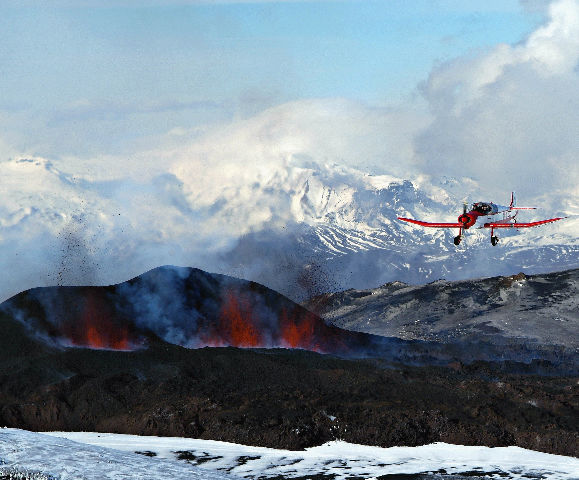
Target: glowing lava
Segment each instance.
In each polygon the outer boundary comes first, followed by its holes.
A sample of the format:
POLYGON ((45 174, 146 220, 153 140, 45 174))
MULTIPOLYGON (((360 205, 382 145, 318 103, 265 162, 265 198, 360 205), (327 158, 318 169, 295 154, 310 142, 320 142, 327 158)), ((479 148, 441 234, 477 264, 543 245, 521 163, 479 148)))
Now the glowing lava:
POLYGON ((225 296, 219 317, 219 330, 216 332, 220 339, 218 343, 231 346, 240 347, 257 347, 263 344, 260 332, 254 322, 251 305, 249 301, 242 295, 228 292, 225 296))
POLYGON ((212 325, 203 324, 197 325, 197 340, 194 344, 199 347, 208 346, 230 346, 248 348, 272 348, 276 347, 304 349, 320 352, 347 352, 350 333, 325 324, 323 320, 299 306, 278 308, 274 310, 265 307, 262 299, 258 296, 236 290, 228 290, 223 293, 217 322, 212 325))
POLYGON ((94 349, 132 350, 136 342, 131 342, 127 322, 121 322, 117 320, 107 301, 99 290, 88 287, 80 298, 81 305, 78 316, 70 316, 62 327, 63 333, 73 346, 86 347, 94 349))
MULTIPOLYGON (((175 282, 171 288, 157 289, 155 283, 140 285, 138 279, 121 287, 64 287, 60 290, 50 290, 55 297, 46 305, 54 314, 51 322, 56 331, 50 335, 60 339, 64 345, 96 349, 131 350, 141 347, 145 341, 150 345, 158 340, 190 348, 230 346, 244 348, 285 348, 311 350, 322 353, 349 354, 358 350, 364 351, 368 343, 367 336, 356 332, 350 332, 327 324, 319 317, 275 292, 257 284, 225 281, 221 284, 202 281, 184 282, 180 277, 180 283, 175 282)), ((192 275, 202 275, 193 271, 192 275)))
POLYGON ((283 309, 280 318, 280 329, 281 336, 280 340, 281 346, 292 348, 297 348, 320 351, 319 345, 313 345, 314 333, 314 328, 315 324, 313 315, 307 314, 299 319, 294 316, 289 317, 285 309, 283 309))

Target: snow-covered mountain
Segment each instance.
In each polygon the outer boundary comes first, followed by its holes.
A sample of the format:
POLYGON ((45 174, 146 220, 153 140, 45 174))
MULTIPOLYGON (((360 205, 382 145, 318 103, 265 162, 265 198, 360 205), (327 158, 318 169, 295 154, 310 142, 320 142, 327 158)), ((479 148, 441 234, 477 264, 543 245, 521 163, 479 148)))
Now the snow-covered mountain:
MULTIPOLYGON (((139 180, 112 177, 105 167, 93 173, 85 169, 78 176, 45 159, 19 159, 0 163, 3 192, 0 207, 0 269, 13 272, 0 283, 0 300, 33 286, 64 284, 108 284, 123 281, 147 269, 166 263, 193 266, 258 281, 297 300, 325 292, 349 288, 368 288, 396 280, 412 283, 422 283, 441 278, 452 280, 513 273, 537 273, 579 267, 579 220, 575 217, 540 228, 506 233, 497 247, 491 247, 487 231, 472 231, 458 248, 451 243, 456 231, 418 228, 398 221, 397 216, 454 221, 466 195, 469 201, 489 200, 504 204, 505 199, 486 198, 474 181, 467 179, 417 177, 409 180, 388 175, 372 175, 355 169, 282 152, 273 159, 271 152, 233 169, 229 163, 205 165, 177 158, 165 172, 158 172, 139 180)), ((529 220, 546 215, 575 215, 574 198, 533 196, 524 202, 537 202, 546 208, 526 215, 529 220)))
MULTIPOLYGON (((241 240, 225 257, 238 275, 247 278, 258 278, 274 288, 295 298, 308 297, 322 292, 347 288, 367 288, 395 280, 418 284, 442 278, 456 280, 522 272, 539 273, 578 267, 577 219, 568 219, 564 224, 531 231, 508 232, 497 247, 491 247, 489 230, 470 230, 463 244, 457 248, 452 241, 457 232, 449 229, 428 229, 406 225, 396 219, 399 215, 431 221, 455 221, 461 204, 459 181, 453 179, 413 181, 384 176, 372 176, 356 171, 325 166, 303 172, 304 178, 289 194, 292 208, 288 224, 281 230, 266 224, 260 229, 244 235, 241 240)), ((470 184, 467 191, 474 191, 472 199, 485 198, 476 185, 470 184)))
POLYGON ((417 101, 371 104, 344 98, 303 99, 275 105, 251 116, 213 124, 208 118, 196 128, 167 123, 168 133, 156 139, 154 152, 128 148, 129 156, 87 158, 85 148, 78 158, 0 160, 0 270, 9 272, 0 283, 0 300, 33 286, 120 282, 162 264, 180 264, 257 280, 297 300, 326 290, 373 287, 394 280, 422 283, 442 277, 451 280, 524 272, 528 274, 577 268, 579 227, 578 111, 578 1, 563 0, 544 5, 545 21, 515 45, 503 44, 439 63, 420 86, 417 101), (553 216, 575 216, 559 223, 523 232, 505 232, 498 246, 490 247, 487 231, 472 232, 456 250, 450 241, 455 232, 422 229, 397 222, 397 215, 454 221, 462 209, 462 200, 506 202, 512 189, 518 190, 520 203, 542 207, 524 217, 530 220, 553 216))

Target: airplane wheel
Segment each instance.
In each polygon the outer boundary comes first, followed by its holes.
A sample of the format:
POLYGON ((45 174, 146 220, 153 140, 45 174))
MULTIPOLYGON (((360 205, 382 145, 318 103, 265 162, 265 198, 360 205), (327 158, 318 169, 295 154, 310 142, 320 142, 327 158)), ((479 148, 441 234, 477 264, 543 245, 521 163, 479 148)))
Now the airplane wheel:
POLYGON ((454 243, 455 245, 459 245, 460 244, 462 239, 460 235, 455 237, 454 238, 454 243))
POLYGON ((491 236, 491 244, 494 246, 496 246, 499 241, 499 238, 496 236, 491 236))

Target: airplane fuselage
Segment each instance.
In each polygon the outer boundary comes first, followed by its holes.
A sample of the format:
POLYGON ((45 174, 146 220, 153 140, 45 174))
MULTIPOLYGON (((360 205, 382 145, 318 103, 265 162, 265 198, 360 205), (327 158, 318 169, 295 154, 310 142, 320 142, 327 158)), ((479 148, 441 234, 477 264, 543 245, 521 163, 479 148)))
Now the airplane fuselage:
MULTIPOLYGON (((499 205, 489 202, 478 202, 473 204, 470 211, 462 214, 458 217, 458 222, 462 224, 462 228, 467 229, 475 225, 479 217, 494 215, 511 211, 513 207, 499 205)), ((509 221, 510 219, 504 219, 509 221)))

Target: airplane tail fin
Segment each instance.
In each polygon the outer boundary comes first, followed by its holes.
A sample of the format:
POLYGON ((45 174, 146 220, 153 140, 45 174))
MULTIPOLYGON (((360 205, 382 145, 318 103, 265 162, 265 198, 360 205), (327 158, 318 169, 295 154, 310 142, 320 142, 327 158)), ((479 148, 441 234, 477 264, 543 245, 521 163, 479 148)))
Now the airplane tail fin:
POLYGON ((511 195, 511 200, 509 208, 511 210, 526 210, 537 209, 537 207, 519 207, 515 206, 516 204, 516 199, 515 192, 512 192, 511 195))

